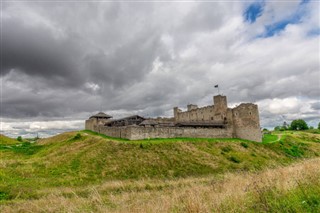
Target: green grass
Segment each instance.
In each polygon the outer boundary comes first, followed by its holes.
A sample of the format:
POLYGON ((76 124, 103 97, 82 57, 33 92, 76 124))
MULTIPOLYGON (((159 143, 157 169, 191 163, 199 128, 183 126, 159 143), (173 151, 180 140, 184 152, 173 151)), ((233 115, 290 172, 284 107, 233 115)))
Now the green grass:
POLYGON ((4 200, 21 199, 35 199, 42 195, 37 190, 55 187, 79 187, 102 183, 106 181, 150 179, 160 179, 164 180, 188 177, 198 177, 212 175, 219 175, 230 172, 257 171, 266 168, 289 164, 301 159, 320 156, 320 145, 317 141, 318 139, 309 133, 299 134, 288 134, 277 143, 260 143, 237 139, 210 139, 188 138, 156 139, 132 141, 110 137, 90 131, 67 132, 47 139, 39 139, 36 143, 0 144, 0 152, 2 163, 0 167, 0 199, 4 200))
POLYGON ((7 144, 15 144, 20 142, 15 139, 10 138, 6 136, 0 134, 0 145, 7 144))
POLYGON ((36 144, 34 145, 29 142, 24 142, 20 143, 19 141, 19 143, 8 145, 7 144, 5 145, 0 144, 0 152, 1 150, 5 151, 9 151, 13 152, 17 154, 24 155, 32 155, 38 152, 43 146, 37 145, 36 144))
POLYGON ((274 142, 278 140, 278 136, 277 135, 269 134, 264 134, 263 137, 262 141, 263 143, 267 143, 274 142))
POLYGON ((303 130, 303 132, 305 132, 315 134, 320 134, 320 129, 310 129, 308 130, 303 130))

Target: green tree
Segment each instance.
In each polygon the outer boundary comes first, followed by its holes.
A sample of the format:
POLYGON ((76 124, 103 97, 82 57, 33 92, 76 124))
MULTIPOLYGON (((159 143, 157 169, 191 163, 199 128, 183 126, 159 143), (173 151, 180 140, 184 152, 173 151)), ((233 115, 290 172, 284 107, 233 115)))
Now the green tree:
POLYGON ((320 129, 320 121, 318 124, 318 129, 320 129))
POLYGON ((280 131, 281 127, 279 126, 275 126, 277 127, 274 127, 275 132, 276 131, 280 131))
POLYGON ((22 142, 22 137, 20 136, 18 136, 17 139, 19 142, 22 142))
POLYGON ((308 129, 308 126, 306 122, 302 119, 296 119, 298 120, 293 120, 291 124, 291 129, 294 130, 304 130, 308 129))

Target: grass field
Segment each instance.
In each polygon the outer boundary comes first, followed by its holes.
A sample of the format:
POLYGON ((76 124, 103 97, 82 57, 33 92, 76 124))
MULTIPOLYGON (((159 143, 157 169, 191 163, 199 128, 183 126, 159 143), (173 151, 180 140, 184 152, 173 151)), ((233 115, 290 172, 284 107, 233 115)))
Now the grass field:
POLYGON ((0 143, 0 212, 7 212, 88 212, 92 211, 96 212, 198 212, 227 211, 248 212, 265 211, 312 212, 320 210, 319 197, 320 134, 305 132, 280 132, 281 136, 278 141, 271 140, 260 143, 237 139, 196 139, 184 138, 131 141, 112 138, 89 131, 64 133, 50 138, 39 140, 35 143, 24 142, 20 143, 14 140, 0 143))
POLYGON ((14 139, 7 137, 1 134, 0 135, 0 145, 5 144, 7 145, 14 144, 18 143, 18 141, 14 139))

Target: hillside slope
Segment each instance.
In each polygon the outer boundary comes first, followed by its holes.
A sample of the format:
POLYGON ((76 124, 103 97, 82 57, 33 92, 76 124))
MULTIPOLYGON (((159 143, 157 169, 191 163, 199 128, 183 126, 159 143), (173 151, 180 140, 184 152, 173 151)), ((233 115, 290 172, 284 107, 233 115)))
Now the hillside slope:
POLYGON ((18 141, 14 139, 8 137, 4 135, 0 134, 0 144, 13 144, 18 143, 18 141))
MULTIPOLYGON (((236 139, 161 139, 134 141, 129 141, 113 139, 87 131, 83 131, 79 133, 75 132, 64 133, 50 138, 40 140, 36 144, 24 143, 20 146, 0 147, 3 162, 0 177, 10 187, 28 185, 36 181, 38 186, 42 185, 61 186, 80 185, 100 182, 107 180, 139 179, 144 178, 155 178, 162 179, 213 174, 217 175, 232 171, 254 171, 269 167, 288 164, 302 158, 317 157, 320 152, 320 144, 315 142, 304 142, 289 135, 282 141, 277 143, 267 144, 258 143, 236 139)), ((0 188, 5 186, 1 183, 0 188)))
MULTIPOLYGON (((204 199, 211 190, 211 184, 224 179, 226 174, 233 173, 236 177, 239 173, 245 175, 271 168, 277 168, 300 162, 307 158, 319 157, 320 150, 319 135, 301 133, 281 133, 281 140, 273 143, 259 143, 236 139, 189 139, 185 138, 169 139, 158 139, 135 141, 119 140, 88 131, 68 132, 49 138, 39 140, 35 143, 22 143, 10 145, 0 145, 1 162, 0 167, 0 202, 10 206, 7 202, 26 201, 26 211, 34 200, 43 200, 44 204, 39 204, 38 210, 47 204, 53 190, 60 194, 52 199, 65 199, 75 195, 77 202, 85 202, 89 211, 95 211, 91 200, 85 200, 89 195, 97 196, 105 206, 111 201, 100 198, 106 194, 112 196, 129 192, 136 202, 135 207, 139 206, 140 190, 149 199, 150 192, 154 191, 155 196, 161 196, 165 199, 164 190, 174 187, 179 189, 178 193, 182 200, 184 195, 190 184, 194 187, 203 184, 204 199), (92 187, 98 187, 100 192, 92 191, 92 187)), ((292 186, 292 193, 300 192, 297 203, 301 203, 299 199, 305 199, 296 186, 292 186)), ((185 203, 179 203, 179 212, 186 212, 181 206, 190 205, 185 203)), ((311 181, 319 176, 315 176, 312 180, 301 177, 301 180, 311 181)), ((48 203, 48 212, 55 207, 48 203)), ((285 199, 290 200, 286 194, 281 192, 285 199)), ((261 193, 254 188, 252 193, 261 193)), ((175 209, 174 202, 169 208, 175 209)), ((117 198, 127 199, 124 195, 117 198)), ((59 209, 59 211, 68 211, 68 209, 59 209)), ((313 188, 308 186, 304 191, 313 188)), ((198 206, 202 200, 197 200, 198 206)), ((316 160, 311 163, 317 165, 316 160)), ((320 184, 314 180, 313 184, 320 184)), ((79 208, 74 206, 74 211, 79 208)), ((118 207, 122 208, 119 202, 118 207)), ((272 200, 273 195, 269 195, 272 200)), ((161 208, 161 204, 156 204, 161 208)), ((308 207, 318 204, 312 204, 308 207)))

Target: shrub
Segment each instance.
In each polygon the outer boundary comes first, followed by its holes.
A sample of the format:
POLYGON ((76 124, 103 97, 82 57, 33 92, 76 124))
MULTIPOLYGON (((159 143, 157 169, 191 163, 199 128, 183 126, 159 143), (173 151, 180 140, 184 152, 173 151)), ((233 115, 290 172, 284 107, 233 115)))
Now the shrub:
POLYGON ((242 141, 240 145, 244 147, 244 148, 248 148, 248 144, 243 142, 242 141))
POLYGON ((18 136, 17 139, 19 142, 22 142, 23 140, 21 136, 18 136))
POLYGON ((236 158, 238 157, 232 156, 228 158, 229 160, 235 163, 240 163, 241 162, 240 159, 236 158))
POLYGON ((221 150, 224 152, 229 152, 233 149, 229 146, 225 146, 227 147, 223 147, 221 150))
POLYGON ((79 133, 77 133, 74 137, 73 139, 78 140, 82 138, 81 134, 79 133))

